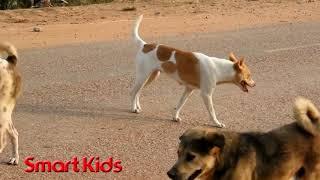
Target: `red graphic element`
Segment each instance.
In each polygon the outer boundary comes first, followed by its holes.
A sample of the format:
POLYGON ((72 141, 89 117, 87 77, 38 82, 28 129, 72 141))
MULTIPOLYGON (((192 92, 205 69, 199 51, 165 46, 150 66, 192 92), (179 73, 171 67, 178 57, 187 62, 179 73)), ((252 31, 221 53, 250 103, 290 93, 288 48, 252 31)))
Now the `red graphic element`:
POLYGON ((52 162, 48 160, 44 160, 34 161, 35 157, 29 156, 25 158, 24 162, 27 167, 24 172, 52 172, 52 171, 57 173, 64 172, 70 172, 68 171, 78 172, 82 171, 83 172, 96 172, 94 173, 101 172, 108 173, 112 171, 112 172, 116 173, 121 172, 123 168, 121 165, 121 160, 117 160, 115 162, 111 156, 103 161, 100 161, 100 157, 96 157, 92 156, 88 158, 89 157, 82 157, 82 161, 80 162, 76 156, 72 157, 72 159, 68 161, 66 161, 56 160, 52 162), (82 166, 79 165, 82 164, 82 166))

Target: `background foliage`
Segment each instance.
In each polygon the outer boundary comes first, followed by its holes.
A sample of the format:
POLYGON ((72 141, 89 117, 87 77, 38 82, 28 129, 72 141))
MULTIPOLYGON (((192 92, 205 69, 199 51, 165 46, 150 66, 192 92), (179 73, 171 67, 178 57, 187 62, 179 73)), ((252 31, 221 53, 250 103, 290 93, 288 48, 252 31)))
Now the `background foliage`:
MULTIPOLYGON (((29 0, 0 0, 0 8, 1 10, 10 9, 23 8, 27 8, 31 7, 31 1, 29 0)), ((94 4, 101 3, 108 3, 114 1, 112 0, 67 0, 69 4, 68 4, 69 6, 80 5, 94 4)), ((59 0, 51 0, 51 3, 54 5, 60 5, 61 3, 61 1, 59 0)))

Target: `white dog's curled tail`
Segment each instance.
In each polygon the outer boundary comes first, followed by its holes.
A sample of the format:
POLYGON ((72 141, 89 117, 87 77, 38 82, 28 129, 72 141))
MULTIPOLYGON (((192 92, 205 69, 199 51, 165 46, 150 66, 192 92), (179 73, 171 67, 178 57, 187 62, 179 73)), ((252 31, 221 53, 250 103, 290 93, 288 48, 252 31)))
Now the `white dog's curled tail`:
POLYGON ((11 64, 16 65, 18 58, 18 54, 16 49, 15 46, 7 42, 2 42, 4 43, 0 43, 0 53, 1 53, 5 52, 7 56, 7 58, 4 58, 11 64))
POLYGON ((140 47, 145 44, 146 44, 141 38, 139 35, 139 27, 141 22, 143 18, 143 15, 140 15, 135 22, 134 28, 133 31, 133 36, 135 43, 139 45, 139 47, 140 47))
POLYGON ((320 114, 318 110, 313 103, 309 100, 302 97, 298 97, 295 102, 294 109, 293 107, 294 115, 295 119, 296 119, 298 124, 304 129, 313 135, 317 135, 318 133, 320 136, 320 114))

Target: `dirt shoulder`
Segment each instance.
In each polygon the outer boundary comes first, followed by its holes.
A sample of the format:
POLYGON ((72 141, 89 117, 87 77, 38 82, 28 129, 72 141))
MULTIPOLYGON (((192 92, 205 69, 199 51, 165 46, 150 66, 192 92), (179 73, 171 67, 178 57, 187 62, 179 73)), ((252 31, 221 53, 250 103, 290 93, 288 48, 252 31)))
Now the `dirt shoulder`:
POLYGON ((279 1, 252 1, 238 0, 225 2, 222 0, 218 0, 213 2, 201 2, 196 3, 192 2, 165 2, 157 1, 132 3, 120 2, 116 2, 107 4, 73 7, 60 7, 37 9, 31 9, 0 11, 0 36, 2 40, 6 40, 15 44, 19 48, 35 48, 53 46, 83 42, 104 41, 123 39, 127 39, 130 37, 133 21, 138 15, 143 14, 145 18, 141 30, 141 34, 145 37, 155 38, 164 35, 188 35, 188 33, 201 32, 211 32, 233 30, 244 28, 277 24, 282 23, 287 23, 313 21, 320 22, 320 1, 279 1), (136 7, 136 11, 121 11, 124 7, 136 7), (40 28, 41 32, 33 32, 34 27, 40 28))

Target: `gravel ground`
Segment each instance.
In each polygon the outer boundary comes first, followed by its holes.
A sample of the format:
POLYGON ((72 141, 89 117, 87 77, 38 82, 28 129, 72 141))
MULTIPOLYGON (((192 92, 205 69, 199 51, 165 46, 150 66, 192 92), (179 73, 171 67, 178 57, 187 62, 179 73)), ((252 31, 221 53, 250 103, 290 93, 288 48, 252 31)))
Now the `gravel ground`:
MULTIPOLYGON (((20 135, 20 165, 16 167, 0 165, 0 179, 136 179, 166 179, 166 172, 175 161, 179 135, 188 128, 211 123, 198 92, 194 93, 183 109, 181 114, 182 122, 178 124, 171 121, 174 108, 184 89, 164 74, 155 82, 143 90, 141 101, 143 112, 137 115, 130 113, 129 91, 134 79, 134 53, 131 42, 120 41, 102 43, 82 44, 44 49, 34 49, 21 52, 20 66, 24 82, 24 92, 14 115, 14 120, 20 135), (90 156, 111 157, 122 161, 123 171, 119 173, 27 173, 23 171, 27 166, 22 162, 26 156, 34 156, 36 160, 69 160, 74 156, 90 156)), ((239 55, 245 56, 257 85, 246 95, 235 85, 220 85, 214 95, 214 105, 219 120, 227 125, 227 129, 240 131, 255 130, 270 130, 292 121, 292 102, 296 96, 301 95, 313 100, 316 104, 320 105, 320 44, 319 23, 296 23, 220 33, 196 34, 191 36, 162 37, 154 40, 184 49, 203 52, 213 56, 226 57, 230 50, 239 55)), ((10 152, 8 146, 4 153, 0 155, 0 161, 6 161, 10 152)))

